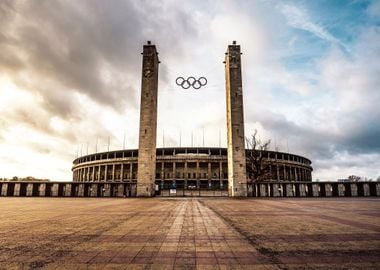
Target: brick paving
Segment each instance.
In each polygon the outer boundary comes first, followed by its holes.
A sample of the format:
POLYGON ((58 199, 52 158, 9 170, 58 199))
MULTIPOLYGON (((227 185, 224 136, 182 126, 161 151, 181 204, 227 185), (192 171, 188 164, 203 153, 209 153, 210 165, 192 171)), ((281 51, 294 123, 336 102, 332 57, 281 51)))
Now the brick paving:
POLYGON ((129 199, 52 198, 0 198, 0 269, 31 269, 35 268, 52 269, 380 269, 380 199, 363 198, 319 199, 259 199, 233 200, 225 198, 129 199))

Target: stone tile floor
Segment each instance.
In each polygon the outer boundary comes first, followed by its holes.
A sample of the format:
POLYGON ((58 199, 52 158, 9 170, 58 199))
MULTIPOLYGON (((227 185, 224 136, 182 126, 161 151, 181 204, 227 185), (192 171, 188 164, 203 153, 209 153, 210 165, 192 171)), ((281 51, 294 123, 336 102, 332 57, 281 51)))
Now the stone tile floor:
POLYGON ((31 269, 35 268, 54 269, 380 269, 380 199, 373 198, 307 199, 257 199, 235 200, 224 198, 181 198, 175 199, 155 198, 151 199, 57 198, 5 198, 0 198, 0 269, 31 269))

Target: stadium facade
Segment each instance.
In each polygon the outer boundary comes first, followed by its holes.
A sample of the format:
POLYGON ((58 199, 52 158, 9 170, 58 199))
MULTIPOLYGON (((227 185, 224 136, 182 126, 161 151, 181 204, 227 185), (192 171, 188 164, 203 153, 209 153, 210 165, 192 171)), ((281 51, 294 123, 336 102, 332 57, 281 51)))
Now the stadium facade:
MULTIPOLYGON (((228 161, 226 148, 205 148, 190 147, 186 148, 156 148, 155 183, 154 189, 156 193, 167 189, 192 190, 200 189, 205 190, 228 190, 228 161)), ((78 182, 131 183, 132 194, 136 194, 138 179, 138 149, 134 150, 125 150, 97 153, 80 157, 74 160, 73 173, 73 181, 78 182)), ((269 151, 262 151, 264 162, 268 164, 270 169, 270 173, 265 181, 268 182, 311 182, 312 178, 312 169, 310 160, 301 156, 288 153, 269 151)), ((251 150, 246 150, 247 157, 251 150)))

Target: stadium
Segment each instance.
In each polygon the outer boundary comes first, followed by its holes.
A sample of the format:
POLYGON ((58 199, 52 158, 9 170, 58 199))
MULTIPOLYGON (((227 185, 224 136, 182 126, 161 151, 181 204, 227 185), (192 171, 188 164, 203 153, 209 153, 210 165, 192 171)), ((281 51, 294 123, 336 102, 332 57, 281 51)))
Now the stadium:
MULTIPOLYGON (((228 187, 228 179, 227 148, 196 147, 180 148, 156 148, 156 166, 155 187, 156 193, 166 192, 164 190, 176 189, 176 192, 182 192, 198 190, 214 190, 227 191, 228 187)), ((124 150, 99 153, 92 154, 80 157, 74 160, 72 169, 74 182, 80 182, 129 183, 132 188, 131 190, 132 196, 134 195, 137 181, 138 163, 138 149, 134 150, 124 150)), ((288 153, 272 151, 262 151, 263 161, 269 165, 270 169, 270 173, 264 182, 312 182, 312 172, 311 161, 304 157, 288 153)), ((246 156, 249 156, 249 150, 246 150, 246 156)))

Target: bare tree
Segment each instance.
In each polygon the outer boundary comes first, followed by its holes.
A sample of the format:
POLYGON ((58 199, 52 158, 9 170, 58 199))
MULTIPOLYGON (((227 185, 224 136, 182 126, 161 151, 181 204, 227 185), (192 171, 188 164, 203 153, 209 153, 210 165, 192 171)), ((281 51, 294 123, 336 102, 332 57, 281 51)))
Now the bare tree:
POLYGON ((271 164, 270 160, 264 159, 263 152, 268 151, 270 146, 271 140, 264 141, 264 142, 259 139, 257 135, 257 130, 255 130, 250 139, 246 138, 248 148, 247 161, 247 171, 249 180, 251 183, 256 182, 261 182, 271 178, 271 164))

